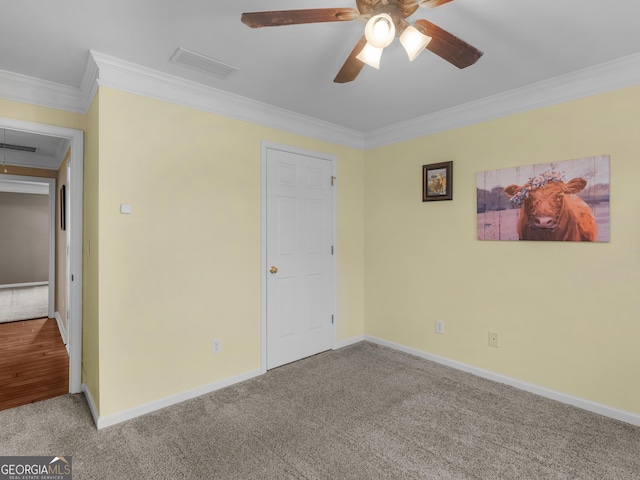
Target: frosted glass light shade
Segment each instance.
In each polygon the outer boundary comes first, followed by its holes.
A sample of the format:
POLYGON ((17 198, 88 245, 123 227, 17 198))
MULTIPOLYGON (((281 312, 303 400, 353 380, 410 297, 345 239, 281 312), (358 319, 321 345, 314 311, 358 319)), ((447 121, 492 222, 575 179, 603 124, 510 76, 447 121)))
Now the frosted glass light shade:
POLYGON ((363 49, 356 57, 359 60, 366 64, 378 69, 380 68, 380 61, 383 49, 384 48, 375 47, 368 42, 363 49))
POLYGON ((391 16, 385 13, 384 13, 373 16, 369 19, 365 27, 365 36, 368 43, 377 48, 384 48, 390 44, 395 37, 395 26, 391 16))
POLYGON ((432 37, 423 34, 413 26, 408 26, 402 33, 399 39, 405 50, 411 62, 422 52, 432 39, 432 37))

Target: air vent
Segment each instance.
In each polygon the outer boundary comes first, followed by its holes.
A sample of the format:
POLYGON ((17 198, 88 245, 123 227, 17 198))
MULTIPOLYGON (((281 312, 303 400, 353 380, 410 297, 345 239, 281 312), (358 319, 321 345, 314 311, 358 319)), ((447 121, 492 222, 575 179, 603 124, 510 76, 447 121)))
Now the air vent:
POLYGON ((36 153, 38 148, 34 147, 17 145, 10 144, 0 143, 0 149, 19 151, 25 152, 36 153))
POLYGON ((171 62, 196 70, 221 79, 226 79, 234 73, 239 69, 224 63, 197 53, 186 50, 179 47, 170 59, 171 62))

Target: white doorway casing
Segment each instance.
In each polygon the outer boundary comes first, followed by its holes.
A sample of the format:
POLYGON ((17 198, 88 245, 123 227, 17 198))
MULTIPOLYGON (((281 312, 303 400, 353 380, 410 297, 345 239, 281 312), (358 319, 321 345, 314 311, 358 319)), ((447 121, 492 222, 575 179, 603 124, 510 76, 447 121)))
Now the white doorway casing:
MULTIPOLYGON (((273 214, 269 210, 269 186, 274 189, 273 180, 269 180, 268 159, 271 153, 271 162, 275 156, 292 160, 298 158, 301 162, 310 161, 317 165, 323 164, 329 168, 322 168, 326 183, 334 184, 336 168, 336 156, 264 141, 261 145, 261 370, 264 374, 268 369, 283 363, 283 359, 269 355, 269 345, 274 343, 274 335, 269 333, 269 327, 275 324, 273 318, 269 319, 274 313, 274 295, 276 279, 281 272, 272 275, 269 271, 274 254, 273 241, 269 246, 268 239, 273 233, 273 214)), ((322 294, 323 304, 321 309, 326 319, 326 328, 314 326, 315 332, 307 332, 317 337, 320 350, 313 352, 313 347, 307 341, 316 342, 306 334, 299 337, 301 343, 306 343, 311 346, 311 350, 301 345, 294 345, 293 351, 318 353, 324 349, 335 348, 337 319, 335 314, 336 296, 336 259, 337 255, 336 242, 336 187, 330 187, 328 202, 330 202, 326 216, 330 218, 325 227, 329 241, 324 243, 327 249, 327 255, 332 249, 326 270, 328 276, 326 292, 322 294)), ((293 361, 308 355, 302 353, 300 357, 293 356, 287 361, 293 361)), ((320 169, 312 168, 314 173, 320 169)), ((282 346, 287 346, 285 341, 282 346)))
MULTIPOLYGON (((69 260, 70 268, 67 273, 71 287, 68 296, 70 300, 69 313, 67 324, 69 359, 69 393, 81 393, 82 343, 82 286, 83 218, 83 170, 84 138, 81 130, 0 117, 0 129, 19 131, 29 134, 52 136, 68 140, 71 151, 70 161, 72 165, 69 181, 70 186, 68 211, 69 215, 68 220, 71 227, 69 234, 70 245, 69 260)), ((55 203, 55 188, 52 203, 55 203)))

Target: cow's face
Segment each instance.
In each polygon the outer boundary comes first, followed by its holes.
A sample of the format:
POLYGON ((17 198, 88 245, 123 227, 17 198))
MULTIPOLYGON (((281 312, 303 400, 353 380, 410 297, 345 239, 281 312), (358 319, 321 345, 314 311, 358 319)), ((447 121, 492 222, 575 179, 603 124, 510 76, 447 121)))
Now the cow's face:
POLYGON ((526 186, 510 185, 504 189, 505 193, 512 198, 518 195, 522 197, 521 203, 530 227, 537 230, 548 231, 552 231, 558 226, 558 222, 564 199, 565 194, 574 194, 584 189, 587 182, 581 178, 575 178, 567 183, 560 181, 549 182, 544 185, 537 188, 531 188, 526 186), (523 189, 526 189, 526 195, 522 195, 523 189))

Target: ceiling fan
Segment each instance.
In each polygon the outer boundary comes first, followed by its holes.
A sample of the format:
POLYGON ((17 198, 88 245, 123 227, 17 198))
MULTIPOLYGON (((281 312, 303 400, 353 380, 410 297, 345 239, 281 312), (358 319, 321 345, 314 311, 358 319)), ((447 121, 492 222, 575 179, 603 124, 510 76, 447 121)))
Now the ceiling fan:
POLYGON ((365 33, 357 43, 335 78, 335 83, 344 83, 354 81, 366 63, 378 69, 382 50, 398 36, 411 61, 425 49, 429 50, 460 69, 473 65, 484 53, 481 51, 425 19, 417 19, 412 26, 405 20, 420 7, 434 8, 447 3, 453 0, 356 0, 357 10, 352 8, 327 8, 242 13, 241 22, 252 28, 312 23, 352 21, 357 19, 366 22, 365 33))

